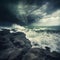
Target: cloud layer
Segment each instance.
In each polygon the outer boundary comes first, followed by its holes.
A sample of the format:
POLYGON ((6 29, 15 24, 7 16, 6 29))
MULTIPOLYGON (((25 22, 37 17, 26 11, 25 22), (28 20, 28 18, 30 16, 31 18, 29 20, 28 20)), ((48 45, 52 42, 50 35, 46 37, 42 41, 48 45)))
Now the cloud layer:
MULTIPOLYGON (((8 0, 2 0, 0 1, 2 4, 0 4, 0 7, 1 9, 0 10, 1 14, 0 14, 0 21, 6 22, 5 21, 12 22, 12 23, 16 23, 21 25, 26 25, 26 24, 29 24, 29 22, 32 23, 34 21, 35 22, 36 18, 38 18, 37 20, 40 19, 40 18, 42 18, 41 20, 43 20, 47 18, 48 19, 48 17, 51 17, 51 15, 54 17, 53 13, 54 14, 55 11, 57 13, 58 10, 60 10, 59 8, 60 8, 60 5, 59 4, 60 4, 60 1, 59 0, 50 0, 48 1, 48 0, 34 0, 33 2, 32 0, 29 1, 29 0, 18 0, 16 1, 16 0, 10 0, 8 1, 8 0), (50 14, 50 15, 46 15, 46 14, 50 14), (43 18, 42 18, 42 15, 43 15, 43 18), (39 19, 38 17, 40 17, 39 19), (38 16, 38 15, 40 15, 38 16), (45 3, 46 3, 46 4, 45 3), (56 10, 57 10, 57 11, 56 10), (38 13, 39 13, 39 14, 38 13), (45 16, 46 16, 46 17, 45 16)), ((57 20, 59 20, 56 18, 57 20)), ((49 19, 50 20, 50 18, 49 19)), ((51 19, 52 20, 52 19, 51 19)), ((54 20, 53 20, 54 21, 54 20)), ((59 23, 58 23, 59 24, 59 23)), ((42 25, 43 25, 43 24, 42 25)))

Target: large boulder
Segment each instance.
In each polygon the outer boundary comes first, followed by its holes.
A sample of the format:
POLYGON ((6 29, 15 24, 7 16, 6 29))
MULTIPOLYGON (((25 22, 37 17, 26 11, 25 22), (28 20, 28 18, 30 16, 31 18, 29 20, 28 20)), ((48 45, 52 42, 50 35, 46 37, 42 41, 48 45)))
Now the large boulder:
POLYGON ((15 33, 10 33, 10 31, 5 29, 4 28, 1 32, 0 30, 0 60, 15 60, 13 59, 17 60, 21 60, 23 55, 27 52, 27 49, 28 51, 31 47, 31 44, 29 40, 27 39, 25 34, 21 32, 15 32, 17 33, 13 32, 15 33))
POLYGON ((47 47, 46 49, 38 48, 31 48, 24 56, 22 60, 60 60, 60 53, 54 52, 50 52, 49 48, 47 47))

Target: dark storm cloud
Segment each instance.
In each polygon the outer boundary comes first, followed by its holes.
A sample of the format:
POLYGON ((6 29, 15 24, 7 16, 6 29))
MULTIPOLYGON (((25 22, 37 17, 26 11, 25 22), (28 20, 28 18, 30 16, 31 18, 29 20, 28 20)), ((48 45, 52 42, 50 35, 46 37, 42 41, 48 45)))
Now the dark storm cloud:
POLYGON ((13 13, 10 13, 3 5, 1 6, 0 7, 0 23, 2 21, 3 22, 7 22, 5 21, 9 22, 7 21, 12 22, 17 22, 17 19, 11 14, 13 13))
MULTIPOLYGON (((16 4, 18 4, 16 3, 20 0, 0 0, 0 25, 4 25, 4 21, 6 23, 7 22, 8 23, 9 22, 11 24, 15 23, 20 24, 25 24, 20 21, 19 22, 17 18, 15 17, 17 16, 14 16, 12 12, 11 13, 9 9, 8 11, 8 7, 4 5, 8 5, 9 3, 16 4)), ((6 25, 6 24, 5 23, 5 25, 6 25)))
MULTIPOLYGON (((26 23, 21 22, 23 21, 17 18, 16 17, 12 12, 9 12, 11 11, 6 8, 8 6, 4 6, 9 4, 7 3, 16 4, 19 2, 22 2, 28 5, 34 5, 34 4, 38 6, 40 6, 44 4, 46 2, 50 2, 51 6, 53 6, 52 12, 54 12, 54 10, 56 10, 60 8, 60 1, 58 0, 48 0, 50 1, 46 0, 0 0, 0 21, 5 22, 17 23, 18 24, 24 25, 26 23)), ((30 17, 32 16, 30 14, 28 17, 27 15, 28 25, 30 21, 30 23, 33 22, 34 18, 30 17), (30 20, 30 18, 31 18, 31 19, 30 20)), ((47 12, 49 10, 48 8, 47 12)), ((51 13, 51 12, 50 11, 50 13, 51 13)))
MULTIPOLYGON (((0 0, 0 21, 4 22, 8 21, 7 22, 17 23, 21 24, 25 24, 21 22, 23 21, 20 21, 20 20, 15 17, 17 16, 14 16, 12 12, 11 12, 5 7, 8 7, 4 5, 7 5, 10 3, 13 4, 17 4, 17 2, 24 2, 25 3, 26 1, 26 4, 35 4, 33 3, 41 4, 43 2, 38 2, 39 0, 38 1, 36 0, 35 1, 29 0, 0 0)), ((41 0, 41 1, 42 1, 43 0, 41 0)), ((29 18, 28 17, 28 19, 29 19, 29 18)), ((29 21, 30 23, 30 20, 29 21)), ((31 21, 32 21, 32 20, 31 19, 31 21)))
MULTIPOLYGON (((53 5, 56 9, 59 8, 60 8, 60 0, 49 0, 49 3, 50 1, 52 5, 53 3, 53 5)), ((47 0, 47 1, 48 1, 48 0, 47 0)))
POLYGON ((15 3, 20 0, 0 0, 1 3, 9 3, 7 2, 15 3))

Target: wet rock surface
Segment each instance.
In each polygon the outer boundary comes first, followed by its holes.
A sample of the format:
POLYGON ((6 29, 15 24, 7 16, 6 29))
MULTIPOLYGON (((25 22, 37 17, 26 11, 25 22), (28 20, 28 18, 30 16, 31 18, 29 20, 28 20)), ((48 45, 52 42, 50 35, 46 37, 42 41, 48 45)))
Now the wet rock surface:
POLYGON ((25 54, 23 60, 60 60, 60 54, 56 52, 50 52, 49 50, 40 48, 34 48, 30 49, 26 55, 25 54))
POLYGON ((50 48, 46 47, 46 49, 38 48, 30 48, 32 47, 31 42, 27 39, 25 34, 21 32, 16 32, 10 33, 10 30, 4 29, 3 28, 0 32, 0 60, 60 60, 60 53, 53 51, 55 52, 50 52, 50 48))
POLYGON ((29 50, 31 48, 31 44, 30 41, 26 38, 26 35, 23 33, 22 32, 10 33, 10 31, 5 29, 1 31, 0 31, 0 60, 12 60, 18 57, 19 59, 22 59, 22 56, 27 52, 27 50, 29 50), (19 56, 19 57, 18 56, 19 56))

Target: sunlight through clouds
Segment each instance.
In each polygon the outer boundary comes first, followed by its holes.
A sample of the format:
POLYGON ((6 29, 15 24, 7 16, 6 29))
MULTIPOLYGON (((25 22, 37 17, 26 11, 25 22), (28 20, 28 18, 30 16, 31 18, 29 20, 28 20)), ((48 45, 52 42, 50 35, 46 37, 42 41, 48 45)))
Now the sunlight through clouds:
POLYGON ((42 17, 43 18, 37 21, 36 23, 33 23, 33 25, 36 25, 36 26, 59 26, 60 25, 60 16, 59 16, 60 15, 60 11, 56 11, 56 12, 50 15, 47 15, 47 16, 42 17), (59 13, 58 12, 59 12, 59 13), (57 14, 58 13, 58 14, 57 14))
POLYGON ((40 8, 33 12, 32 14, 40 16, 42 16, 42 18, 38 18, 34 19, 37 21, 31 25, 36 26, 59 26, 60 24, 60 10, 56 10, 56 11, 50 14, 47 14, 46 10, 47 10, 47 4, 44 5, 40 8), (46 9, 43 8, 45 7, 46 9))

